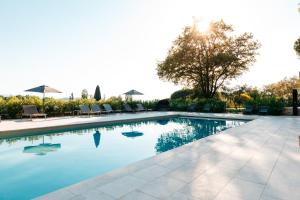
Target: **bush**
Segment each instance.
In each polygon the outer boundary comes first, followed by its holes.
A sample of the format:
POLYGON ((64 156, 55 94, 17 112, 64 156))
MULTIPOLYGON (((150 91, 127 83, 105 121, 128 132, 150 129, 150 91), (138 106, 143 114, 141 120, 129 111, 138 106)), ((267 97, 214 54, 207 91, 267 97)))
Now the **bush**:
POLYGON ((187 99, 180 98, 178 99, 174 99, 170 101, 170 106, 171 110, 176 111, 185 111, 189 110, 190 106, 194 108, 194 111, 199 111, 199 112, 203 111, 203 107, 207 104, 208 104, 211 106, 212 110, 212 112, 217 112, 217 113, 226 111, 226 102, 222 101, 218 99, 207 99, 203 98, 187 99))
POLYGON ((44 112, 48 114, 50 116, 52 116, 63 115, 64 111, 64 103, 66 103, 62 100, 57 100, 53 98, 46 98, 44 104, 44 108, 45 108, 44 112))
POLYGON ((21 114, 22 110, 22 100, 14 96, 11 96, 13 97, 9 97, 6 101, 5 106, 6 115, 7 113, 10 118, 15 118, 21 114))
POLYGON ((250 101, 245 102, 245 106, 248 105, 252 105, 254 109, 254 113, 258 114, 260 105, 261 106, 267 106, 269 107, 269 111, 268 114, 273 115, 278 115, 282 114, 283 111, 285 106, 285 103, 283 99, 277 98, 273 96, 269 97, 262 97, 254 99, 248 100, 250 101))
POLYGON ((180 99, 185 99, 189 97, 192 97, 194 94, 194 90, 190 89, 183 89, 176 91, 172 94, 170 98, 171 100, 180 99))
MULTIPOLYGON (((85 104, 90 106, 93 104, 98 104, 101 106, 106 103, 110 104, 114 110, 123 110, 123 106, 124 102, 121 97, 111 97, 111 98, 104 100, 97 101, 93 99, 84 99, 66 100, 62 100, 51 98, 45 98, 44 107, 45 105, 45 113, 49 116, 61 116, 65 114, 69 113, 75 110, 79 110, 79 105, 85 104)), ((0 97, 0 114, 4 115, 9 118, 16 118, 21 116, 22 112, 22 105, 36 105, 39 111, 42 112, 42 103, 43 105, 42 99, 36 96, 12 96, 5 99, 2 97, 0 97)), ((130 104, 134 109, 137 103, 142 103, 145 108, 154 110, 157 106, 157 100, 152 101, 139 101, 125 102, 130 104)))
POLYGON ((166 111, 166 110, 170 110, 170 100, 168 99, 161 99, 163 100, 159 100, 156 105, 155 108, 155 110, 166 111))
POLYGON ((123 108, 123 102, 121 97, 120 96, 118 97, 111 97, 105 100, 101 100, 100 103, 101 105, 106 104, 110 104, 114 110, 122 110, 123 108))
POLYGON ((188 108, 190 104, 188 100, 181 98, 176 98, 178 99, 174 99, 170 100, 170 109, 174 111, 186 111, 188 108))

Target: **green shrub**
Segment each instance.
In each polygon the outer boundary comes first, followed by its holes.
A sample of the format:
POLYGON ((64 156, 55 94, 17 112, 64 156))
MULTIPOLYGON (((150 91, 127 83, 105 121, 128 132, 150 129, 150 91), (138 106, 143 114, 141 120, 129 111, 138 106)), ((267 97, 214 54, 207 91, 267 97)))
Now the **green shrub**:
POLYGON ((179 98, 175 99, 171 99, 170 102, 170 109, 174 111, 186 111, 189 105, 189 104, 188 100, 182 98, 179 98))
POLYGON ((199 98, 191 99, 187 98, 187 99, 180 98, 178 99, 174 99, 170 100, 170 106, 171 110, 176 111, 186 111, 190 109, 188 108, 192 106, 196 108, 195 109, 194 111, 198 111, 199 112, 203 111, 203 107, 207 104, 208 104, 211 106, 212 110, 212 112, 217 112, 217 113, 226 111, 226 102, 222 101, 218 99, 211 99, 199 98))
POLYGON ((58 100, 53 98, 46 98, 44 104, 45 109, 44 112, 48 114, 50 116, 55 116, 62 115, 64 112, 64 103, 66 103, 62 100, 58 100))
POLYGON ((7 113, 10 118, 16 118, 16 117, 21 115, 22 111, 22 100, 14 96, 12 96, 10 97, 6 100, 5 107, 6 115, 7 113))
POLYGON ((163 111, 170 110, 170 100, 168 99, 161 99, 163 100, 159 100, 156 105, 155 110, 159 110, 163 111))
POLYGON ((283 111, 285 106, 285 102, 283 99, 277 98, 273 96, 264 96, 266 97, 261 97, 254 99, 248 100, 250 101, 245 102, 245 106, 248 105, 252 105, 254 109, 253 112, 253 113, 258 114, 260 105, 261 106, 268 106, 269 108, 269 113, 267 114, 274 115, 278 115, 282 114, 283 111))
POLYGON ((157 105, 158 101, 159 100, 152 100, 148 101, 141 101, 141 102, 144 106, 146 109, 156 110, 155 109, 157 105))
MULTIPOLYGON (((71 112, 75 110, 79 110, 79 105, 84 104, 90 106, 93 104, 97 104, 101 106, 106 103, 111 105, 113 109, 118 110, 123 110, 123 106, 124 102, 121 97, 113 97, 103 100, 97 101, 93 99, 84 99, 66 100, 62 100, 51 98, 45 98, 44 104, 45 112, 48 116, 60 116, 71 112)), ((42 107, 43 103, 42 99, 36 96, 13 96, 6 98, 0 97, 0 114, 5 115, 9 118, 16 118, 21 116, 22 112, 22 105, 36 105, 39 111, 42 112, 42 107)), ((146 109, 155 109, 158 101, 154 100, 155 101, 137 101, 125 102, 130 104, 135 109, 137 103, 142 103, 146 109)))
POLYGON ((101 105, 106 104, 110 104, 113 109, 116 110, 122 110, 123 108, 123 101, 121 97, 120 96, 118 97, 111 97, 107 99, 103 100, 100 101, 100 103, 101 105))
POLYGON ((192 97, 194 94, 194 90, 190 89, 182 89, 177 91, 176 90, 173 94, 172 93, 170 98, 171 100, 180 99, 187 99, 188 97, 192 97))

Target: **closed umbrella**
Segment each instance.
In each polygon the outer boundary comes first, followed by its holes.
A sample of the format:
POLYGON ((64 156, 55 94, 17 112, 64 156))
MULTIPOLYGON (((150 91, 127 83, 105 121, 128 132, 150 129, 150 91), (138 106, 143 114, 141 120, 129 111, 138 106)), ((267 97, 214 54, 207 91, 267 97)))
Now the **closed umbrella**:
POLYGON ((62 93, 62 92, 58 90, 45 85, 43 85, 33 88, 25 90, 25 92, 32 92, 43 93, 43 111, 44 109, 44 103, 45 97, 45 93, 62 93))

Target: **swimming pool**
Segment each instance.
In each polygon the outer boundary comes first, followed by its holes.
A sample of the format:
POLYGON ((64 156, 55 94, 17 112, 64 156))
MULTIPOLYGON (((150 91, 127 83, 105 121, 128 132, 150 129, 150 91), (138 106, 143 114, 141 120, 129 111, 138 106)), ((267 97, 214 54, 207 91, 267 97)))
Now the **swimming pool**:
POLYGON ((60 131, 45 132, 38 135, 0 140, 0 199, 30 199, 78 182, 91 177, 99 175, 117 168, 123 167, 129 164, 169 150, 190 142, 200 139, 226 129, 241 125, 247 121, 237 120, 205 119, 183 117, 174 117, 172 118, 117 124, 106 126, 60 131))

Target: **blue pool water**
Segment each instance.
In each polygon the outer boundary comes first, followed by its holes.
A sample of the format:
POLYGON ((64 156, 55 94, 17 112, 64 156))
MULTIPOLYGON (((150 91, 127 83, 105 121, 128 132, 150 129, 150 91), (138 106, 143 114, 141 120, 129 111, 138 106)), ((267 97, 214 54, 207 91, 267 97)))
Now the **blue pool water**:
POLYGON ((222 130, 243 124, 246 121, 230 120, 183 118, 179 117, 169 119, 153 120, 131 123, 118 124, 114 125, 81 129, 75 129, 63 131, 39 134, 39 135, 7 139, 0 139, 0 200, 13 199, 30 199, 78 182, 91 177, 99 175, 117 168, 123 167, 129 164, 177 147, 182 145, 218 132, 222 130))

